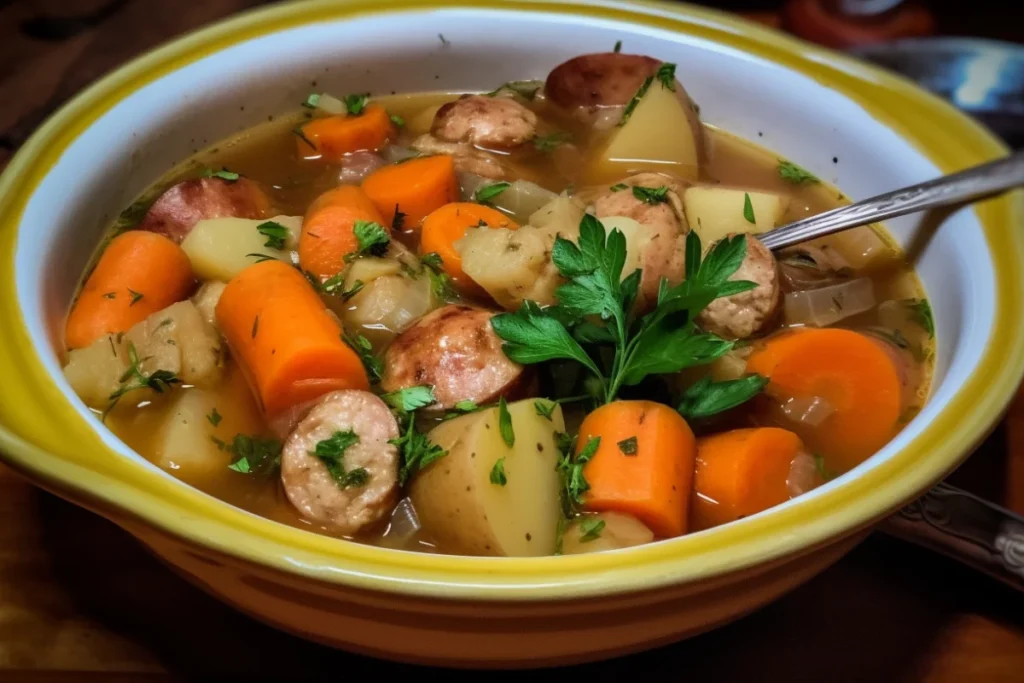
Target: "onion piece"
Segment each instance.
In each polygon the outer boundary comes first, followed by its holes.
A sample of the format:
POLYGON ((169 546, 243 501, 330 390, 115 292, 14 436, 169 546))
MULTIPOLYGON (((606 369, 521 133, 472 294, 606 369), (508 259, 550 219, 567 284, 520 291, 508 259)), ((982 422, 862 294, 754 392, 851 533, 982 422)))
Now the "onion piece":
POLYGON ((840 283, 849 279, 853 271, 839 254, 833 249, 803 245, 799 247, 787 250, 779 256, 778 261, 781 275, 786 292, 807 290, 840 283))
POLYGON ((603 132, 610 130, 621 122, 626 106, 607 106, 599 108, 594 117, 592 124, 594 130, 603 132))
POLYGON ((815 488, 818 479, 817 464, 813 456, 801 451, 791 462, 789 474, 786 481, 787 491, 792 499, 815 488))
POLYGON ((381 539, 389 546, 399 548, 408 544, 422 527, 410 498, 406 497, 401 500, 392 512, 388 526, 381 539))
MULTIPOLYGON (((494 197, 488 200, 488 204, 508 214, 519 224, 526 224, 532 214, 559 196, 555 193, 547 190, 534 183, 520 179, 511 183, 509 187, 494 197)), ((464 201, 473 201, 476 193, 481 187, 494 184, 494 180, 470 172, 458 172, 461 191, 461 196, 464 201)))
POLYGON ((868 278, 859 278, 854 280, 816 289, 787 293, 784 299, 784 312, 785 322, 789 325, 805 325, 820 327, 831 325, 843 319, 869 310, 876 305, 872 281, 868 278))
POLYGON ((813 427, 817 427, 836 411, 835 407, 822 397, 814 396, 810 397, 793 397, 785 398, 780 401, 780 408, 783 415, 791 421, 813 427))
POLYGON ((366 150, 345 154, 341 162, 341 169, 338 177, 341 184, 357 184, 374 171, 388 164, 388 162, 378 154, 366 150))
POLYGON ((326 93, 321 93, 316 104, 316 109, 330 115, 339 115, 348 113, 348 109, 345 103, 341 100, 326 93))
POLYGON ((420 152, 407 148, 396 145, 388 145, 382 153, 384 159, 389 163, 397 163, 417 156, 421 154, 420 152))

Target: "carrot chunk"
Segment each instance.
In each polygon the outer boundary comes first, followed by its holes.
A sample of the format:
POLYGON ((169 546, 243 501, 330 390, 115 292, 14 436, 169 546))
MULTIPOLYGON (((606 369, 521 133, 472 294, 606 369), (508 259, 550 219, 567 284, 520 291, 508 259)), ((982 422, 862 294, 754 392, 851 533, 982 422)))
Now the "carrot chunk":
POLYGON ((694 494, 691 507, 693 530, 705 529, 755 514, 785 501, 791 497, 788 484, 792 464, 795 458, 804 451, 803 443, 795 433, 781 428, 765 427, 739 429, 707 436, 698 440, 695 472, 693 482, 694 494))
POLYGON ((815 453, 822 454, 830 470, 841 472, 849 470, 883 447, 897 433, 903 400, 903 382, 896 358, 884 348, 884 342, 847 329, 826 328, 793 330, 771 337, 756 346, 748 360, 747 371, 770 378, 765 393, 777 402, 822 400, 828 414, 817 424, 792 422, 792 427, 815 453))
POLYGON ((374 172, 363 181, 362 188, 374 203, 388 224, 393 225, 396 209, 404 215, 403 225, 406 229, 415 228, 427 215, 444 205, 459 200, 459 186, 455 171, 453 158, 447 154, 414 159, 383 167, 374 172))
POLYGON ((577 445, 577 453, 583 450, 592 439, 600 437, 600 443, 594 455, 584 468, 584 475, 590 487, 583 496, 585 510, 597 512, 614 511, 629 514, 640 520, 658 536, 671 537, 686 534, 689 502, 696 452, 695 438, 689 426, 679 413, 664 404, 648 401, 616 401, 597 408, 586 417, 581 425, 577 445))
POLYGON ((302 157, 317 159, 333 163, 341 161, 345 154, 360 151, 376 151, 385 145, 394 132, 394 128, 386 110, 381 105, 370 104, 358 115, 340 115, 314 119, 295 129, 300 134, 297 141, 298 154, 302 157))
POLYGON ((357 221, 377 222, 390 233, 389 223, 385 222, 374 204, 358 186, 340 186, 321 195, 309 207, 304 218, 298 248, 299 259, 301 268, 322 280, 332 277, 341 271, 345 265, 344 257, 358 250, 359 243, 354 231, 357 221))
POLYGON ((172 240, 162 235, 147 231, 129 231, 114 238, 100 257, 96 267, 87 279, 69 315, 66 326, 65 341, 69 348, 84 348, 105 335, 124 332, 153 313, 186 298, 195 284, 190 262, 184 251, 172 240))
POLYGON ((271 260, 252 265, 241 272, 227 284, 216 307, 216 320, 264 413, 270 418, 294 406, 334 390, 347 389, 369 389, 369 382, 359 356, 341 340, 342 330, 309 283, 296 269, 279 261, 271 260))
POLYGON ((435 252, 440 256, 445 270, 456 284, 463 290, 482 293, 482 289, 465 274, 461 266, 461 257, 455 247, 455 243, 463 238, 469 228, 481 226, 492 228, 507 228, 515 231, 519 226, 506 215, 497 210, 480 204, 465 202, 457 202, 447 204, 435 210, 424 219, 421 231, 421 250, 425 253, 435 252))

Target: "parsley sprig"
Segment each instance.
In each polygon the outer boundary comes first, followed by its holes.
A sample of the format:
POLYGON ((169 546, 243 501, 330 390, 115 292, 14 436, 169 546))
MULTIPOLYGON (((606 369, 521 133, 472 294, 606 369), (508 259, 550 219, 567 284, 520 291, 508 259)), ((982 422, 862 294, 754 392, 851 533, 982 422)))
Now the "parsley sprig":
POLYGON ((362 467, 349 470, 345 468, 344 459, 345 452, 351 447, 359 443, 361 437, 350 429, 346 431, 335 431, 329 438, 318 441, 312 454, 322 461, 332 478, 341 489, 358 488, 366 485, 370 478, 369 471, 362 467))
POLYGON ((151 373, 142 372, 141 365, 148 358, 140 358, 133 342, 128 342, 127 351, 129 367, 119 378, 119 387, 108 396, 109 403, 102 415, 103 420, 110 413, 122 397, 130 392, 147 388, 162 394, 176 384, 180 384, 181 380, 171 371, 159 369, 151 373))

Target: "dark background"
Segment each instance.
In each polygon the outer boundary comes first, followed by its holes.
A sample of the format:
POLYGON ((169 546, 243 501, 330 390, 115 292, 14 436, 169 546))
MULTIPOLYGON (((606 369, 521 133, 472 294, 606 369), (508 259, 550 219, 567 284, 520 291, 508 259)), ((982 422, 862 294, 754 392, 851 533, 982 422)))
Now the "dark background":
MULTIPOLYGON (((147 681, 217 679, 332 681, 357 677, 428 676, 437 672, 378 662, 312 645, 250 621, 185 583, 141 549, 127 534, 105 521, 31 487, 0 466, 0 681, 147 681)), ((624 679, 640 672, 694 681, 1024 681, 1024 597, 950 561, 876 533, 838 564, 788 596, 738 623, 680 644, 610 662, 562 670, 557 675, 602 680, 624 679)), ((0 167, 51 111, 92 81, 141 52, 196 27, 265 2, 249 0, 0 0, 0 167)), ((972 459, 954 475, 953 482, 1024 512, 1024 396, 1021 392, 1008 417, 972 459)), ((980 36, 1018 42, 1024 38, 1020 2, 928 2, 941 34, 980 36)), ((777 24, 779 1, 747 0, 703 4, 757 14, 760 20, 777 24)), ((449 673, 444 677, 469 681, 473 674, 449 673)), ((500 680, 516 674, 486 675, 500 680)))

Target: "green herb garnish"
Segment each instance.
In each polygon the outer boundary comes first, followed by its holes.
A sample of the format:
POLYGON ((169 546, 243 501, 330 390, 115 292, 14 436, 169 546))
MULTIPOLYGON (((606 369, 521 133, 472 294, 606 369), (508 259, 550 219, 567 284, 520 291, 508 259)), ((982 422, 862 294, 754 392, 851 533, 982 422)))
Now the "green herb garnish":
POLYGON ((215 406, 207 416, 207 420, 215 427, 219 425, 222 419, 222 417, 215 406))
POLYGON ((511 416, 508 410, 505 398, 500 397, 498 407, 498 415, 499 429, 502 439, 509 448, 514 447, 515 439, 511 416))
POLYGON ((589 517, 583 519, 579 522, 580 542, 584 543, 591 542, 599 538, 606 524, 605 520, 589 517))
POLYGON ((358 255, 369 254, 373 256, 382 257, 386 254, 391 238, 386 228, 380 224, 372 221, 356 220, 353 226, 353 231, 358 243, 358 255))
POLYGON ((550 152, 569 141, 571 138, 570 134, 563 132, 556 132, 546 135, 534 137, 533 144, 536 149, 542 152, 550 152))
POLYGON ((911 315, 911 320, 917 324, 928 333, 930 339, 935 337, 935 333, 934 320, 930 304, 927 299, 907 299, 902 301, 903 305, 908 309, 911 315))
POLYGON ((219 448, 233 455, 236 459, 227 467, 232 470, 244 474, 270 474, 280 466, 281 444, 277 439, 241 434, 236 434, 230 444, 225 444, 222 440, 214 439, 219 448))
POLYGON ((511 187, 511 183, 507 182, 499 182, 479 187, 474 194, 474 201, 481 203, 488 203, 490 200, 499 195, 511 187))
POLYGON ((622 42, 621 40, 617 40, 614 46, 613 51, 615 53, 620 53, 622 48, 622 42))
POLYGON ((102 415, 103 420, 124 395, 133 391, 148 388, 158 393, 163 393, 176 384, 181 384, 181 380, 172 372, 160 369, 148 374, 142 371, 141 365, 146 359, 140 359, 134 344, 129 341, 127 351, 129 362, 129 367, 119 378, 119 388, 108 396, 109 403, 102 415))
POLYGON ((301 125, 291 130, 291 132, 294 134, 307 144, 313 151, 318 151, 317 145, 312 142, 304 133, 303 128, 301 125))
POLYGON ((129 306, 133 306, 137 303, 144 298, 144 295, 129 288, 128 292, 130 295, 130 302, 129 306))
POLYGON ((321 97, 321 93, 310 93, 307 97, 301 104, 301 106, 311 109, 316 109, 319 105, 321 97))
POLYGON ((618 183, 611 186, 610 189, 613 192, 617 192, 628 189, 630 187, 623 183, 618 183))
POLYGON ((756 221, 751 200, 749 193, 744 193, 744 197, 743 216, 746 221, 752 224, 756 224, 756 221))
POLYGON ((352 348, 358 354, 370 381, 374 384, 379 382, 383 374, 383 362, 374 355, 372 345, 362 334, 349 335, 348 333, 342 333, 342 340, 352 348))
POLYGON ((428 385, 418 385, 397 390, 392 392, 388 392, 381 395, 383 401, 399 412, 407 413, 437 403, 433 387, 428 385))
POLYGON ((639 186, 633 186, 632 189, 633 196, 647 204, 654 205, 660 203, 668 202, 667 192, 669 187, 663 186, 656 188, 650 188, 639 186))
POLYGON ((432 291, 435 297, 443 301, 454 300, 457 296, 452 280, 444 269, 442 260, 439 254, 435 252, 431 252, 421 256, 421 261, 427 268, 427 272, 430 279, 432 291))
POLYGON ((623 112, 622 118, 618 124, 619 127, 624 126, 631 116, 642 99, 648 91, 654 80, 654 77, 647 77, 642 83, 635 94, 627 104, 623 112))
POLYGON ((542 85, 540 81, 519 80, 521 81, 510 81, 503 84, 493 91, 484 94, 489 97, 497 96, 503 91, 507 91, 531 101, 535 99, 537 93, 542 85))
POLYGON ((553 418, 553 413, 557 403, 553 401, 549 401, 544 399, 539 399, 534 401, 534 405, 536 414, 545 418, 551 422, 553 418))
POLYGON ((359 443, 360 437, 352 430, 343 431, 336 431, 327 439, 318 441, 312 454, 321 460, 338 486, 342 489, 363 487, 369 480, 370 476, 368 471, 364 468, 358 468, 351 470, 346 470, 344 463, 344 455, 348 448, 359 443))
POLYGON ((369 100, 369 93, 365 93, 361 94, 354 94, 346 95, 343 99, 344 104, 349 115, 356 116, 362 114, 369 100))
POLYGON ((675 92, 675 76, 676 64, 670 63, 662 63, 659 67, 655 76, 662 86, 662 87, 675 92))
POLYGON ((810 184, 820 182, 818 178, 801 167, 789 161, 783 160, 779 160, 777 167, 778 175, 785 181, 797 185, 806 183, 810 184))
POLYGON ((290 234, 289 229, 279 223, 272 221, 267 221, 257 225, 257 231, 268 239, 264 244, 265 247, 281 250, 285 249, 285 243, 290 234))
POLYGON ((259 253, 250 253, 245 255, 248 257, 254 258, 256 263, 260 263, 266 261, 273 260, 277 260, 276 257, 267 254, 259 253))
POLYGON ((201 177, 212 177, 221 179, 230 182, 235 182, 240 178, 240 174, 229 171, 223 168, 217 172, 210 168, 205 168, 201 173, 201 177))
POLYGON ((489 477, 490 482, 495 485, 504 486, 507 484, 507 477, 504 466, 505 457, 500 457, 495 463, 490 472, 489 477))
POLYGON ((390 444, 394 445, 399 449, 400 463, 398 477, 399 486, 404 486, 415 474, 435 461, 447 455, 447 451, 431 442, 425 434, 416 430, 414 414, 409 413, 406 419, 405 430, 401 436, 395 439, 389 440, 390 444))
POLYGON ((755 374, 738 379, 715 382, 709 377, 702 378, 685 391, 677 408, 680 413, 688 420, 708 417, 728 410, 744 403, 760 393, 768 383, 769 379, 755 374))
POLYGON ((399 128, 404 127, 406 122, 404 118, 400 116, 395 114, 390 114, 389 118, 394 125, 399 128))
POLYGON ((637 454, 638 446, 638 441, 636 435, 617 442, 617 445, 624 456, 634 456, 637 454))
POLYGON ((824 456, 816 453, 813 457, 815 464, 815 468, 817 473, 824 481, 828 481, 834 478, 835 474, 828 470, 825 464, 824 456))

